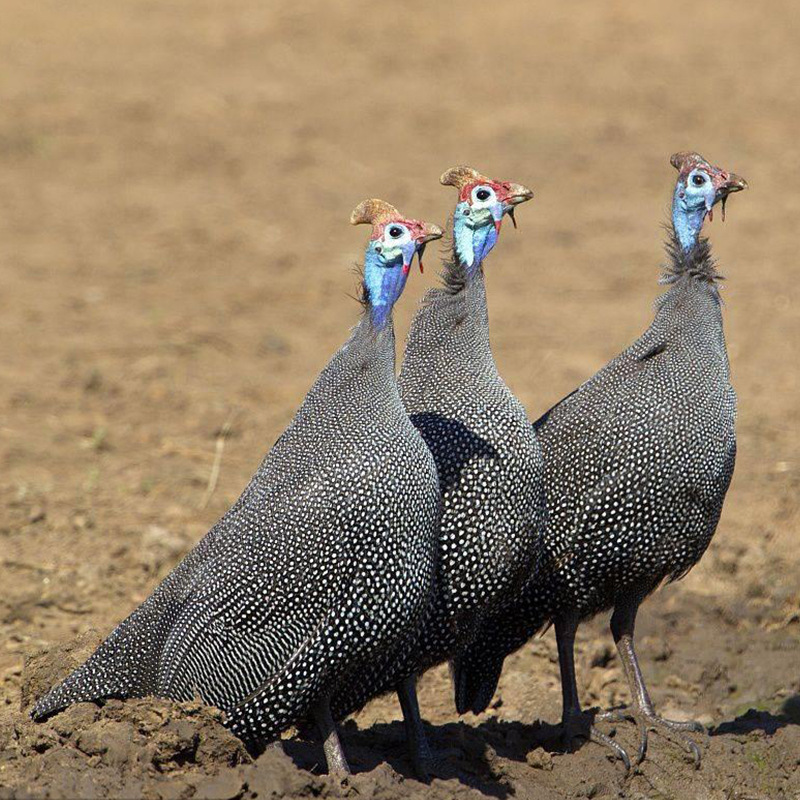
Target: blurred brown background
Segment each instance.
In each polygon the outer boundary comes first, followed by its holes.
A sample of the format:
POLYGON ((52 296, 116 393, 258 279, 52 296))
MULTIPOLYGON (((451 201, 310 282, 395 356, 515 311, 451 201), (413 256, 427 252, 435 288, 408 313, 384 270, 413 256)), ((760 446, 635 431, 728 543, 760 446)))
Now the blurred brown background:
MULTIPOLYGON (((725 226, 717 218, 708 229, 725 275, 726 331, 740 405, 738 466, 716 541, 696 571, 646 604, 640 625, 671 652, 643 649, 656 700, 720 721, 754 705, 778 714, 798 688, 800 566, 796 543, 798 512, 798 278, 800 26, 795 2, 423 3, 123 2, 3 3, 0 31, 0 569, 0 697, 15 714, 23 653, 94 626, 105 632, 134 606, 231 503, 292 415, 316 375, 357 318, 353 265, 361 256, 366 231, 348 226, 349 211, 365 196, 382 196, 413 216, 445 222, 456 197, 437 181, 444 168, 460 162, 533 187, 537 198, 519 212, 520 232, 508 229, 487 267, 494 350, 505 379, 535 418, 634 339, 650 320, 673 178, 668 156, 689 148, 748 178, 752 190, 731 200, 725 226), (229 423, 216 490, 206 503, 218 433, 229 423)), ((558 690, 550 636, 523 651, 504 678, 500 719, 558 718, 558 690)), ((617 664, 602 657, 600 684, 590 654, 608 640, 601 620, 584 634, 583 686, 588 703, 625 699, 617 664)), ((435 281, 436 253, 430 250, 426 275, 415 274, 397 312, 400 342, 421 292, 435 281)), ((437 722, 454 718, 443 671, 428 678, 425 714, 437 722)), ((359 725, 397 715, 389 699, 369 710, 359 725)), ((579 755, 592 771, 604 757, 586 747, 579 755)))

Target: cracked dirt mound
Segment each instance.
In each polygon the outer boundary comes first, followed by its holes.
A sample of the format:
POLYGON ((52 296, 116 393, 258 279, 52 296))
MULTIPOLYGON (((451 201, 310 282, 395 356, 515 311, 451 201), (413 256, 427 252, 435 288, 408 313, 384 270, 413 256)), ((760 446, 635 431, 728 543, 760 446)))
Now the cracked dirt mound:
MULTIPOLYGON (((41 2, 2 8, 0 86, 0 424, 0 797, 294 797, 699 798, 713 800, 797 798, 800 706, 800 557, 797 550, 800 430, 797 132, 800 127, 800 23, 794 2, 674 2, 407 4, 182 0, 131 4, 41 2), (356 775, 342 783, 320 773, 320 744, 293 739, 251 761, 210 710, 149 700, 80 706, 35 727, 23 709, 87 650, 135 607, 236 498, 357 314, 353 270, 364 235, 347 224, 350 211, 364 197, 380 195, 416 216, 444 222, 454 199, 436 180, 458 161, 533 187, 537 197, 521 210, 487 268, 493 347, 504 378, 535 419, 628 344, 650 320, 671 183, 670 152, 691 148, 747 177, 752 190, 731 199, 725 226, 717 218, 708 229, 723 272, 726 334, 739 403, 737 468, 717 536, 697 569, 644 604, 636 630, 643 667, 659 711, 673 717, 697 716, 708 728, 701 770, 693 770, 682 751, 654 736, 642 772, 630 778, 595 745, 562 755, 554 725, 560 715, 558 670, 552 632, 510 658, 492 707, 481 717, 455 717, 446 669, 433 670, 421 683, 421 706, 444 765, 430 787, 413 780, 405 755, 397 702, 390 697, 374 702, 342 731, 356 775), (220 440, 219 481, 207 492, 220 440)), ((587 706, 619 705, 629 697, 603 618, 580 630, 576 653, 581 694, 587 706)), ((435 280, 435 252, 429 251, 425 276, 414 275, 396 316, 401 342, 417 298, 435 280)), ((618 740, 635 749, 636 731, 618 724, 618 740)))

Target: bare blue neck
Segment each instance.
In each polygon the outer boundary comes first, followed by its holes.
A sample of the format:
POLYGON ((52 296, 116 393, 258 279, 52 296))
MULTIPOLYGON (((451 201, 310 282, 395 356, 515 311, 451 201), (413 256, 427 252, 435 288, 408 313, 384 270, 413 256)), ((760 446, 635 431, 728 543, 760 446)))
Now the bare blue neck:
POLYGON ((675 233, 684 252, 690 252, 697 244, 707 212, 705 202, 699 205, 691 203, 685 195, 681 181, 679 181, 675 188, 672 207, 672 220, 675 233))

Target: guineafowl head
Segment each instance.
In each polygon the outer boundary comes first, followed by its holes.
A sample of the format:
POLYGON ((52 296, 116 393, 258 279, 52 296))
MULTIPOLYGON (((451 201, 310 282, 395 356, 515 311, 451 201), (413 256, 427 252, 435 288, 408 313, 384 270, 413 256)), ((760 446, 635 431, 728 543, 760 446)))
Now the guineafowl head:
POLYGON ((711 164, 696 152, 678 152, 671 157, 670 162, 679 172, 674 192, 672 213, 674 229, 683 249, 687 251, 693 248, 697 243, 699 234, 706 217, 713 220, 713 207, 718 202, 722 201, 722 215, 724 220, 725 204, 729 195, 747 188, 747 182, 738 175, 723 170, 719 167, 711 164))
POLYGON ((515 225, 514 208, 533 197, 533 192, 526 187, 515 183, 495 181, 486 177, 469 167, 457 166, 446 171, 439 180, 442 184, 456 187, 460 193, 454 214, 453 228, 455 256, 470 274, 474 273, 494 246, 499 236, 503 216, 508 213, 515 225))
POLYGON ((351 224, 371 224, 372 231, 365 255, 363 286, 364 301, 374 325, 380 329, 384 326, 396 301, 402 293, 415 253, 419 258, 420 271, 422 271, 422 256, 427 243, 442 236, 443 232, 437 225, 405 217, 390 204, 378 199, 368 199, 359 204, 351 214, 351 224))

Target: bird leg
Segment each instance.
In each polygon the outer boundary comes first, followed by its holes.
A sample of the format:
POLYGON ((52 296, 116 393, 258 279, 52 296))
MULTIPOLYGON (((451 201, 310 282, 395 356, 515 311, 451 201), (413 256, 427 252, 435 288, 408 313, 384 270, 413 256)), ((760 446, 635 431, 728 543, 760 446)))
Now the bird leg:
POLYGON ((412 675, 405 679, 398 685, 396 690, 403 714, 408 747, 414 771, 419 779, 424 782, 430 782, 431 770, 435 765, 435 760, 428 743, 420 714, 416 690, 416 676, 412 675))
POLYGON ((350 769, 344 754, 335 723, 331 715, 329 698, 325 696, 319 702, 313 712, 313 717, 317 725, 323 741, 323 747, 329 774, 344 775, 350 774, 350 769))
POLYGON ((565 748, 569 751, 573 751, 576 739, 583 738, 607 747, 623 762, 628 771, 631 767, 630 759, 624 748, 607 735, 596 729, 591 719, 581 711, 576 679, 574 659, 574 643, 578 622, 577 618, 570 616, 556 618, 555 624, 561 676, 563 709, 562 714, 562 735, 565 748))
POLYGON ((704 732, 704 727, 698 722, 669 720, 657 715, 646 687, 633 643, 636 614, 638 610, 639 602, 631 602, 615 607, 610 626, 632 696, 633 701, 630 708, 603 714, 604 719, 619 720, 626 719, 635 721, 639 730, 640 739, 637 758, 637 765, 644 760, 647 750, 649 732, 653 730, 679 746, 692 757, 696 767, 700 765, 701 753, 696 743, 686 736, 684 732, 704 732))

